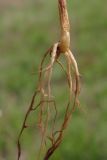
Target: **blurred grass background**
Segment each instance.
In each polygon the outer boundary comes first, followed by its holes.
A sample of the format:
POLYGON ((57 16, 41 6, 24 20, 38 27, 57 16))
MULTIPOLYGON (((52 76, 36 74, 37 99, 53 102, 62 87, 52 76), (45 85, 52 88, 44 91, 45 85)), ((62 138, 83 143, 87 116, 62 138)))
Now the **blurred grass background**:
MULTIPOLYGON (((16 144, 17 137, 21 127, 23 118, 30 102, 37 80, 37 75, 38 67, 41 57, 50 45, 58 40, 59 34, 59 21, 57 6, 57 0, 46 1, 42 0, 17 0, 0 0, 0 160, 12 160, 16 159, 17 149, 16 144), (32 75, 32 71, 34 71, 35 75, 32 75)), ((79 66, 82 77, 82 89, 80 97, 81 106, 88 113, 84 114, 78 110, 74 115, 65 134, 65 137, 61 146, 55 153, 51 159, 54 160, 84 160, 107 160, 107 1, 95 0, 81 0, 77 1, 73 0, 68 0, 68 5, 71 24, 71 37, 72 41, 71 45, 79 66)), ((28 132, 24 134, 22 139, 23 145, 22 160, 36 160, 36 152, 38 145, 37 131, 32 127, 28 132)), ((59 102, 62 106, 64 98, 66 94, 63 89, 63 79, 64 77, 61 72, 57 70, 54 78, 57 91, 57 97, 59 94, 59 102)), ((36 114, 33 115, 35 121, 36 114)))

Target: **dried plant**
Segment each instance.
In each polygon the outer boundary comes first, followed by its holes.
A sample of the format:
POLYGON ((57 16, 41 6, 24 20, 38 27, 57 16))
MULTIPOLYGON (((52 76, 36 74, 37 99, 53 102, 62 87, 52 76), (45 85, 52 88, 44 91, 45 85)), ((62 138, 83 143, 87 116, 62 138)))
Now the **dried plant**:
MULTIPOLYGON (((31 112, 35 111, 38 107, 39 111, 38 118, 38 125, 40 129, 42 137, 41 144, 39 152, 39 155, 40 155, 42 149, 45 144, 46 144, 47 138, 51 141, 51 145, 47 150, 44 157, 44 160, 48 160, 54 152, 59 146, 62 141, 63 137, 64 131, 66 128, 69 120, 71 116, 75 109, 76 105, 78 106, 79 105, 78 96, 80 91, 79 74, 77 63, 70 49, 70 27, 68 13, 67 8, 67 4, 66 0, 58 0, 61 30, 61 36, 59 42, 55 43, 44 55, 40 65, 39 72, 39 83, 35 92, 32 98, 31 103, 25 116, 21 131, 20 132, 18 139, 17 146, 18 144, 18 160, 20 159, 21 154, 21 150, 20 139, 23 132, 28 126, 27 125, 27 119, 31 112), (66 74, 66 80, 69 87, 69 97, 68 104, 66 107, 65 111, 65 115, 61 126, 60 127, 58 131, 55 128, 57 114, 57 106, 55 98, 56 97, 52 97, 51 90, 51 79, 52 75, 53 67, 56 63, 58 63, 66 74), (49 108, 51 107, 51 103, 54 107, 55 114, 51 131, 48 134, 47 130, 50 118, 50 112, 53 110, 49 108), (64 55, 66 59, 67 65, 66 70, 63 65, 59 60, 60 55, 64 55), (45 61, 46 61, 47 55, 50 55, 50 63, 44 68, 43 66, 45 61), (39 95, 40 97, 40 102, 34 108, 35 101, 35 97, 39 95), (43 115, 45 111, 46 117, 44 121, 43 116, 43 115), (76 80, 74 82, 73 78, 74 79, 76 80), (74 105, 72 107, 71 103, 72 104, 74 105)), ((39 160, 39 156, 38 157, 39 160)))

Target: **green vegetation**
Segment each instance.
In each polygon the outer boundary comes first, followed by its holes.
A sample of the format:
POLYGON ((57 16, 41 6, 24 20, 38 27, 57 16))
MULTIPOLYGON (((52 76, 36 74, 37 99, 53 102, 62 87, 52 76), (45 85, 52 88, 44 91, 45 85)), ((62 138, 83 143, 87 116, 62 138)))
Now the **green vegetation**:
MULTIPOLYGON (((31 99, 37 80, 38 66, 42 56, 49 46, 58 39, 59 27, 57 5, 57 0, 46 1, 40 0, 33 0, 21 2, 13 1, 8 2, 5 0, 0 3, 0 160, 12 160, 16 159, 17 150, 16 145, 17 137, 21 127, 22 121, 31 99)), ((107 61, 107 22, 106 18, 107 12, 106 5, 107 7, 107 0, 104 4, 101 0, 89 0, 82 1, 68 0, 70 19, 71 20, 72 50, 76 56, 82 77, 81 79, 82 83, 82 89, 80 97, 81 107, 87 112, 85 113, 78 109, 71 119, 68 129, 65 133, 65 137, 62 144, 55 153, 51 159, 54 160, 85 160, 107 160, 107 91, 107 83, 106 85, 107 77, 106 69, 107 61)), ((39 141, 37 127, 35 130, 36 118, 36 113, 33 113, 29 122, 32 127, 22 136, 23 160, 35 160, 39 141)), ((54 70, 54 74, 53 81, 55 89, 55 93, 58 97, 59 107, 62 116, 64 107, 63 103, 66 99, 66 94, 63 87, 64 85, 64 74, 58 71, 54 70)))

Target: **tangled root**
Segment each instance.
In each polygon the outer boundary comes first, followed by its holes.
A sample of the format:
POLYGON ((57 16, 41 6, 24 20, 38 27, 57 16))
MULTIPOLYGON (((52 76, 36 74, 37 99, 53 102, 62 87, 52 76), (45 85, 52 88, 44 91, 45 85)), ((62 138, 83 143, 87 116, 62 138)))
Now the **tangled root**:
POLYGON ((17 144, 18 148, 18 157, 17 159, 19 160, 21 155, 21 150, 20 139, 23 132, 28 126, 27 124, 27 120, 31 112, 35 111, 38 107, 39 111, 38 118, 38 124, 41 134, 42 138, 38 156, 38 160, 39 159, 43 146, 45 146, 47 141, 47 139, 49 139, 51 143, 51 145, 47 150, 44 157, 44 160, 48 160, 54 152, 59 146, 62 141, 63 137, 64 131, 66 128, 71 116, 75 109, 77 103, 77 105, 79 105, 78 96, 80 91, 79 74, 77 63, 71 51, 69 50, 68 50, 64 53, 63 53, 66 59, 67 64, 67 68, 65 69, 62 63, 58 59, 61 54, 59 43, 55 43, 44 55, 40 65, 39 72, 39 80, 38 86, 33 96, 29 107, 24 119, 23 125, 19 135, 17 144), (57 112, 57 106, 56 102, 55 97, 52 97, 51 88, 51 79, 52 75, 53 67, 55 64, 56 63, 58 63, 61 67, 64 72, 65 72, 66 76, 66 80, 69 87, 69 97, 68 104, 66 107, 65 111, 65 115, 61 126, 60 126, 58 131, 56 131, 55 124, 56 124, 57 112), (51 107, 51 110, 50 107, 51 103, 54 107, 55 114, 54 118, 50 133, 47 133, 47 130, 48 126, 51 116, 50 117, 50 112, 53 112, 51 107), (43 69, 43 65, 46 59, 47 55, 50 55, 50 64, 49 64, 44 68, 43 69), (40 102, 34 108, 35 98, 36 96, 40 95, 40 102), (44 107, 46 107, 46 118, 44 121, 43 117, 44 111, 44 107), (71 73, 74 73, 75 83, 74 82, 72 79, 72 77, 71 73), (71 106, 71 102, 73 101, 73 106, 71 106))
POLYGON ((21 131, 19 135, 17 144, 18 148, 18 157, 17 159, 19 160, 21 155, 21 150, 20 139, 23 132, 28 126, 27 124, 27 120, 31 112, 35 111, 37 109, 39 110, 38 117, 38 125, 40 130, 41 136, 42 137, 38 156, 38 160, 39 160, 40 155, 43 148, 47 143, 47 139, 49 139, 51 143, 51 144, 48 148, 48 150, 46 146, 46 152, 44 156, 44 160, 48 160, 59 146, 63 139, 64 131, 65 130, 72 115, 72 114, 75 110, 76 106, 79 106, 79 102, 78 98, 80 90, 80 88, 79 77, 80 77, 78 68, 77 63, 72 53, 69 48, 70 48, 70 27, 68 14, 67 9, 67 4, 66 0, 58 0, 61 30, 61 34, 60 41, 54 44, 44 55, 40 65, 39 72, 39 78, 38 82, 39 82, 36 90, 32 98, 31 103, 25 116, 21 131), (51 81, 53 70, 55 63, 59 64, 66 75, 66 79, 69 89, 69 96, 67 106, 65 106, 65 115, 63 119, 62 123, 58 130, 56 130, 56 119, 58 115, 57 108, 58 108, 56 102, 56 97, 53 97, 51 92, 51 81), (49 124, 50 118, 51 120, 51 114, 49 113, 53 113, 53 109, 52 109, 51 105, 53 105, 55 114, 53 119, 53 123, 51 127, 51 130, 47 132, 49 124), (65 69, 63 65, 59 60, 59 58, 62 53, 65 57, 67 64, 67 68, 65 69), (50 55, 50 62, 44 69, 43 65, 47 58, 47 55, 50 55), (40 97, 40 102, 34 108, 35 98, 39 95, 40 97), (45 114, 45 120, 43 117, 44 112, 45 114))

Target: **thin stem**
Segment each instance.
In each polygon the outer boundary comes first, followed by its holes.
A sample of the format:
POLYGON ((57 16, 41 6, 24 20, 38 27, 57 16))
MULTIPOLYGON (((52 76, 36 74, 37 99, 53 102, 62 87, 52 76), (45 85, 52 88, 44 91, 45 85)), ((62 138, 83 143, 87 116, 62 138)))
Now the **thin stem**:
POLYGON ((68 50, 66 49, 69 49, 70 45, 70 27, 68 13, 67 8, 67 4, 66 0, 58 0, 59 8, 60 22, 61 27, 61 31, 60 46, 59 44, 60 48, 60 51, 64 53, 68 50))
POLYGON ((67 4, 66 0, 58 0, 59 4, 59 12, 60 20, 61 28, 62 32, 67 31, 69 32, 70 28, 69 20, 67 8, 67 4))

